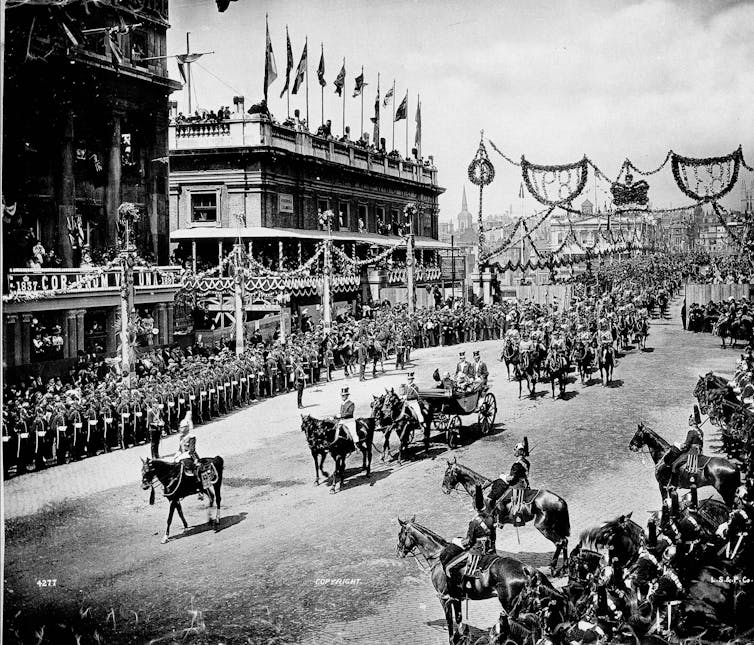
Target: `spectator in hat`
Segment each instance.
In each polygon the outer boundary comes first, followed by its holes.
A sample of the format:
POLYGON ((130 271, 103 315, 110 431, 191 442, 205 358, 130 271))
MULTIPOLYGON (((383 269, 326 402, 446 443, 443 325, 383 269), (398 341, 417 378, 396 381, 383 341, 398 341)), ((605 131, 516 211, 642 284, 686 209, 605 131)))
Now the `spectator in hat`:
POLYGON ((476 349, 473 353, 474 362, 472 366, 472 374, 476 384, 481 387, 486 387, 489 373, 486 363, 481 360, 480 352, 476 349))

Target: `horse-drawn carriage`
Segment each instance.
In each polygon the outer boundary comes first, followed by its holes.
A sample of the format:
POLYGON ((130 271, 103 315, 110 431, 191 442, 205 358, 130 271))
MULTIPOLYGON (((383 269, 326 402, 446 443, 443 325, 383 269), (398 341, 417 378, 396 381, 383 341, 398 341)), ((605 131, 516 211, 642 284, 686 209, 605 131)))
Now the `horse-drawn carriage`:
POLYGON ((423 410, 428 422, 437 430, 445 434, 447 443, 451 449, 458 445, 463 426, 460 417, 477 413, 477 424, 481 434, 486 435, 490 433, 493 427, 497 412, 496 399, 487 386, 480 386, 468 392, 457 392, 444 389, 423 390, 419 392, 420 399, 423 410))

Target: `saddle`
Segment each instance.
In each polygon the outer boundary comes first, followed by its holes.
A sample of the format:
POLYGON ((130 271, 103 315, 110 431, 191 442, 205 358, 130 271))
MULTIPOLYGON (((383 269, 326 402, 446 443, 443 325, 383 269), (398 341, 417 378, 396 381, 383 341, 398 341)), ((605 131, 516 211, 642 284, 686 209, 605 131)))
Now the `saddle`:
POLYGON ((685 471, 690 475, 694 475, 698 478, 702 471, 706 466, 711 457, 706 457, 701 463, 700 459, 701 455, 696 445, 692 447, 689 451, 679 456, 673 463, 671 467, 673 472, 678 472, 685 471))
POLYGON ((529 487, 525 489, 518 487, 511 487, 501 499, 509 504, 508 513, 511 517, 524 513, 531 514, 531 507, 533 501, 539 493, 541 489, 533 489, 529 487))
POLYGON ((196 477, 199 482, 201 482, 202 488, 208 488, 217 482, 218 476, 213 463, 200 461, 198 471, 195 469, 194 464, 188 465, 184 459, 181 463, 183 474, 187 476, 196 477))

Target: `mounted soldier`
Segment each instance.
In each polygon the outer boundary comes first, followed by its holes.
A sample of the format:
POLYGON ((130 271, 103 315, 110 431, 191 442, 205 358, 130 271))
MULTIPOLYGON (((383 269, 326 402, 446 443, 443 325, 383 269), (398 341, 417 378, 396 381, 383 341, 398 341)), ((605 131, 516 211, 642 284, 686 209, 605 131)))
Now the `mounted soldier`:
POLYGON ((522 524, 521 512, 523 506, 525 491, 530 488, 529 483, 530 462, 528 459, 529 453, 528 438, 524 436, 524 443, 518 442, 514 448, 515 460, 511 466, 509 474, 504 479, 508 486, 512 489, 510 514, 514 519, 514 525, 518 525, 522 524))
POLYGON ((408 411, 415 416, 420 425, 424 426, 424 416, 419 403, 419 392, 417 387, 415 384, 415 377, 414 372, 409 372, 407 376, 407 382, 401 388, 404 398, 404 416, 408 411))
POLYGON ((445 568, 446 574, 449 580, 453 580, 454 573, 461 565, 466 564, 462 575, 461 587, 465 588, 465 580, 475 576, 480 558, 485 555, 495 555, 496 530, 494 518, 485 510, 482 487, 478 484, 475 489, 475 507, 477 512, 469 523, 467 534, 461 545, 464 551, 450 561, 445 568))
POLYGON ((666 487, 670 484, 673 475, 685 464, 690 473, 695 474, 698 467, 698 457, 702 453, 704 436, 701 427, 701 418, 698 406, 694 404, 693 413, 689 419, 689 428, 684 442, 677 442, 671 445, 657 466, 657 478, 662 487, 666 487))
POLYGON ((173 458, 174 463, 182 462, 185 474, 191 476, 199 476, 200 470, 200 459, 196 451, 196 437, 193 431, 193 425, 190 414, 187 413, 179 423, 179 438, 178 449, 173 458))

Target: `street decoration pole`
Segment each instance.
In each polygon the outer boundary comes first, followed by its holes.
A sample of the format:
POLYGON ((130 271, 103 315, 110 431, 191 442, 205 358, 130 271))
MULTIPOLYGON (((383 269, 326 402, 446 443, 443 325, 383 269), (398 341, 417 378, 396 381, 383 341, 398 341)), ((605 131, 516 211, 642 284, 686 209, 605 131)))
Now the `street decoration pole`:
POLYGON ((485 238, 483 222, 483 188, 494 180, 495 174, 495 169, 489 159, 483 139, 485 131, 481 130, 479 146, 475 156, 469 165, 468 170, 468 176, 470 181, 475 185, 479 186, 478 240, 478 272, 480 282, 483 265, 486 259, 485 254, 485 238))
POLYGON ((245 349, 244 333, 245 319, 245 313, 243 304, 244 286, 245 277, 241 267, 241 259, 242 247, 240 243, 236 243, 233 250, 234 256, 234 304, 235 326, 235 347, 236 355, 241 355, 245 349))
POLYGON ((134 224, 139 221, 141 215, 139 210, 133 203, 122 203, 118 209, 119 222, 122 232, 120 257, 121 265, 120 311, 121 371, 129 388, 131 387, 132 373, 135 367, 134 363, 131 359, 135 337, 138 332, 138 320, 134 310, 134 269, 136 250, 131 240, 131 230, 134 224))
POLYGON ((406 256, 407 297, 409 314, 414 314, 416 305, 415 274, 414 239, 413 224, 414 216, 417 212, 417 206, 413 203, 408 203, 404 209, 404 213, 408 226, 408 230, 406 256))
POLYGON ((331 297, 330 280, 332 268, 331 263, 331 249, 332 243, 331 234, 331 230, 334 213, 329 209, 320 215, 320 225, 326 227, 328 235, 323 252, 323 288, 322 301, 324 326, 326 334, 330 329, 332 320, 331 305, 331 297))

